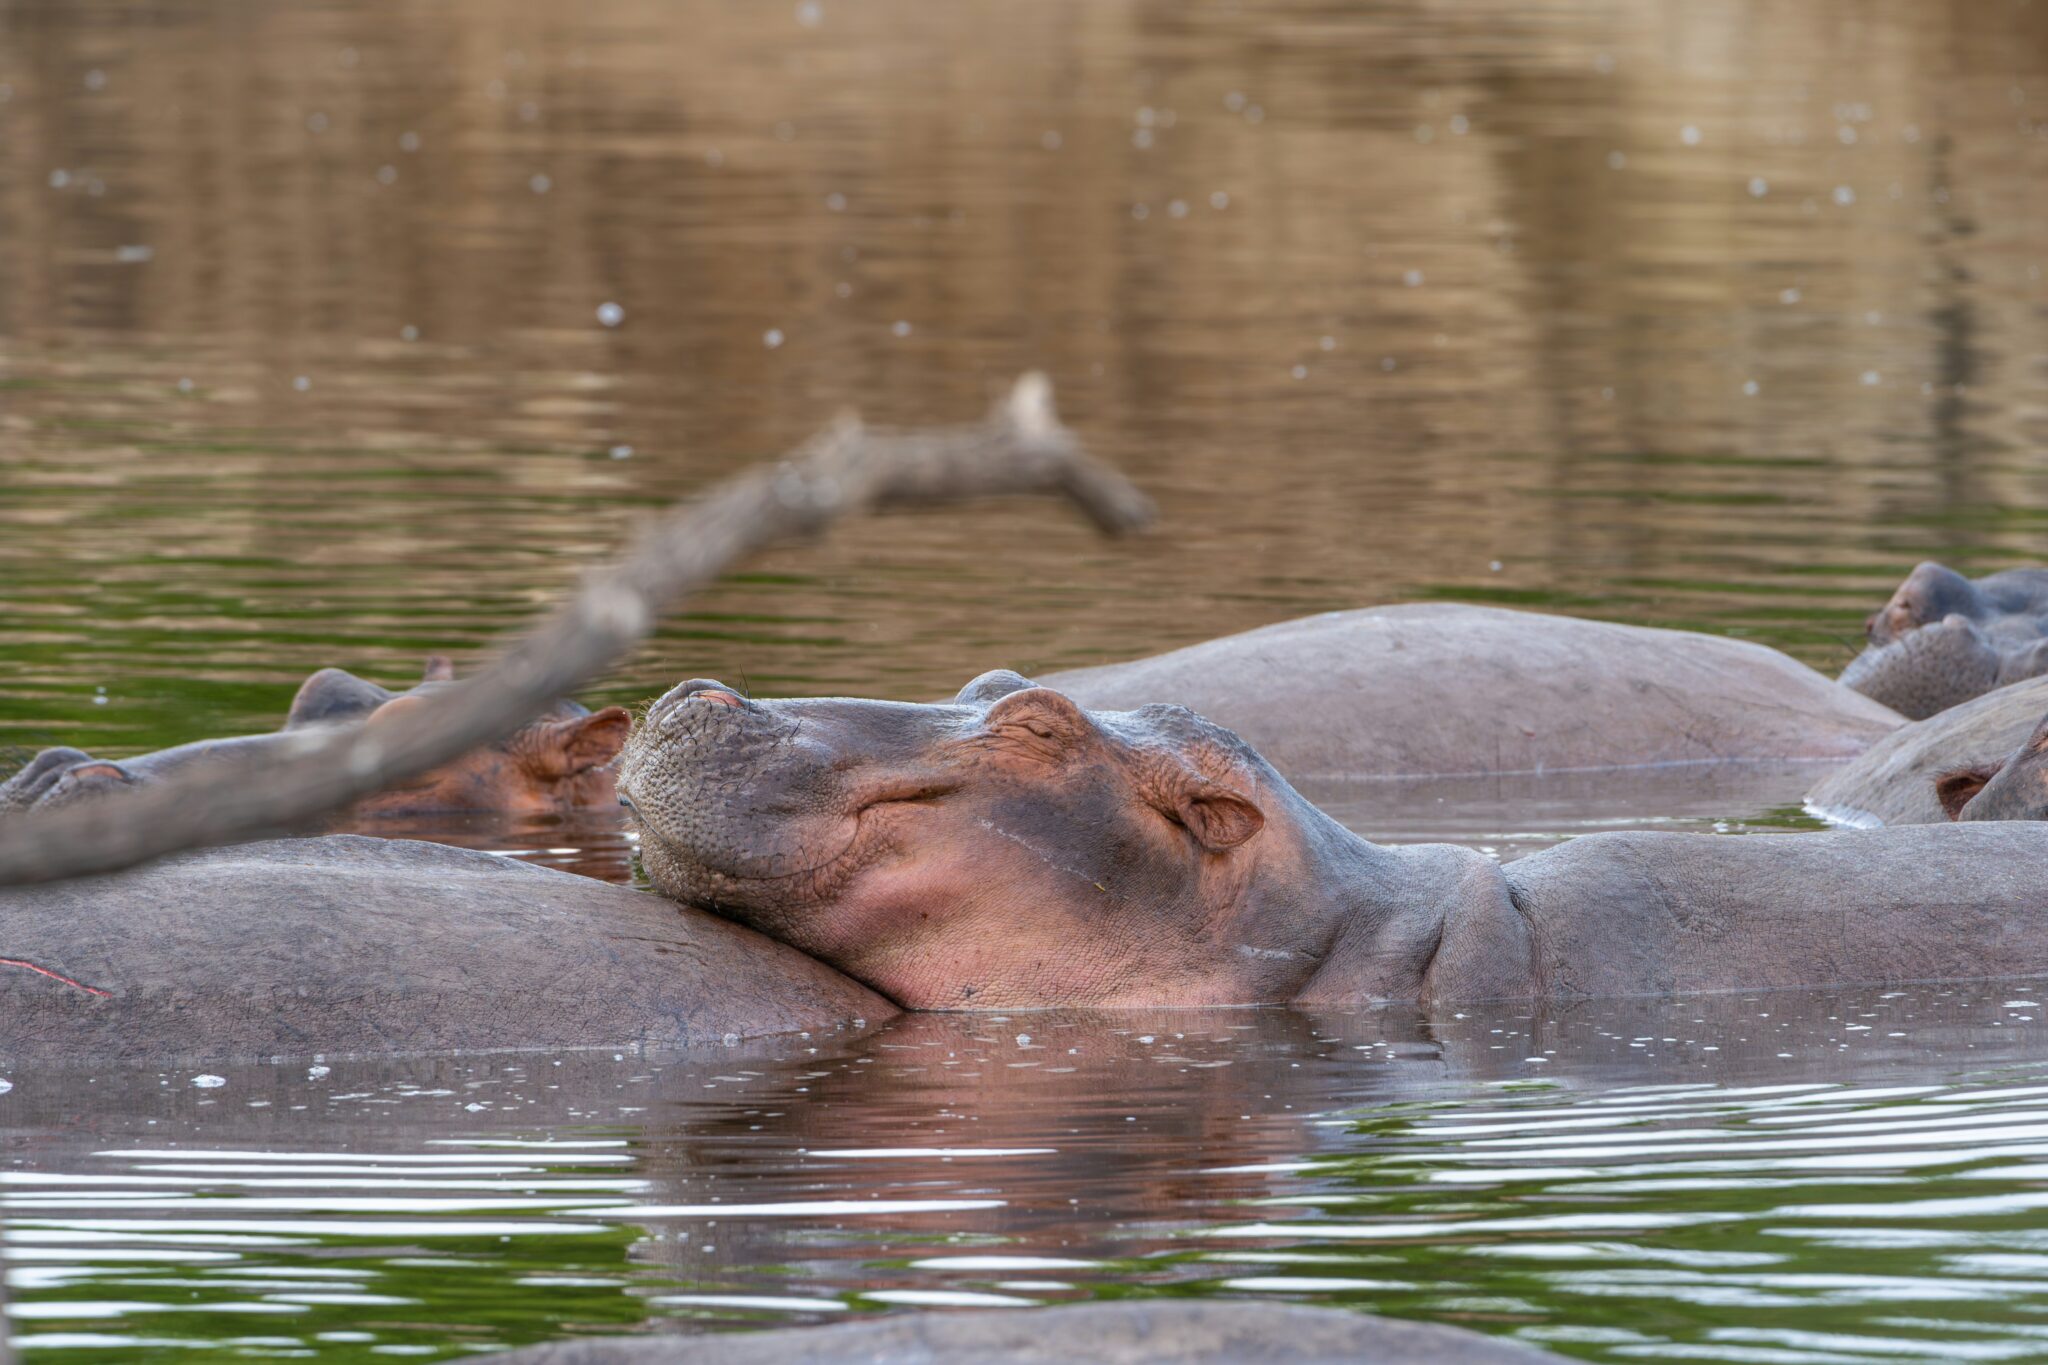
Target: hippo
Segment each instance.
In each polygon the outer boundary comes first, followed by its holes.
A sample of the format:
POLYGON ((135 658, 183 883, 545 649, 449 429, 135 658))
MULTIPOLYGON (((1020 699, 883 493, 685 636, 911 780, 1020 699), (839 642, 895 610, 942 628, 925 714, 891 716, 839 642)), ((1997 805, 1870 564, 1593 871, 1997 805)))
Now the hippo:
POLYGON ((1942 822, 1950 818, 1938 786, 1945 774, 1996 767, 2013 754, 2035 730, 2048 705, 2048 676, 2012 684, 1899 729, 1850 763, 1826 775, 1805 794, 1807 809, 1832 822, 1861 827, 1942 822))
POLYGON ((1078 1360, 1110 1365, 1515 1365, 1561 1362, 1563 1358, 1524 1344, 1444 1324, 1409 1322, 1335 1309, 1286 1304, 1159 1299, 955 1313, 895 1314, 872 1321, 743 1333, 572 1339, 467 1359, 466 1365, 490 1361, 513 1365, 841 1365, 845 1362, 898 1362, 902 1365, 1065 1365, 1078 1360))
POLYGON ((1559 999, 1991 977, 2048 970, 2048 824, 1982 823, 1750 837, 1624 832, 1594 834, 1502 866, 1463 846, 1374 846, 1313 807, 1241 737, 1176 705, 1090 712, 1063 691, 1000 671, 979 677, 943 705, 842 699, 752 700, 711 679, 681 683, 651 706, 620 758, 618 789, 640 829, 641 866, 655 887, 684 904, 741 922, 832 964, 900 1006, 915 1009, 1325 1004, 1407 999, 1428 1007, 1491 999, 1559 999))
POLYGON ((1950 820, 2048 820, 2048 715, 2044 717, 2012 754, 1997 762, 1952 769, 1936 777, 1936 796, 1950 820))
POLYGON ((1514 773, 1775 760, 1843 761, 1906 724, 1898 712, 1754 641, 1445 602, 1335 612, 1289 621, 1136 661, 1050 674, 1043 680, 1088 709, 1124 710, 1158 702, 1182 704, 1237 732, 1292 780, 1514 773))
POLYGON ((267 841, 181 854, 120 873, 0 891, 0 1061, 33 1065, 236 1061, 293 1055, 408 1054, 545 1048, 714 1045, 779 1032, 832 1030, 890 1018, 896 1008, 828 967, 734 924, 679 910, 659 897, 499 856, 421 842, 343 834, 267 841))
MULTIPOLYGON (((348 814, 356 818, 483 810, 541 815, 611 805, 615 799, 610 768, 630 729, 630 714, 615 705, 594 713, 566 699, 500 743, 478 747, 462 758, 358 802, 348 814)), ((431 656, 420 684, 399 694, 339 669, 321 669, 301 684, 279 732, 199 741, 119 761, 99 759, 72 747, 44 749, 0 787, 0 816, 27 809, 52 809, 107 795, 189 767, 259 761, 302 742, 306 732, 345 723, 381 724, 415 706, 428 693, 455 680, 453 667, 445 657, 431 656)))
POLYGON ((2026 568, 1995 573, 1975 581, 1930 560, 1917 565, 1886 604, 1866 620, 1868 646, 1842 673, 1840 682, 1918 721, 2017 681, 2048 674, 2048 569, 2026 568))

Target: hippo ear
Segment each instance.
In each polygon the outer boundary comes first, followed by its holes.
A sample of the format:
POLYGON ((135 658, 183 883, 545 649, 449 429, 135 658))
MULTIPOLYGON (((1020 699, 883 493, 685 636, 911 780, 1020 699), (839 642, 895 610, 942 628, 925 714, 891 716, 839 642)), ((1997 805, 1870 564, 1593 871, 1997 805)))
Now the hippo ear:
POLYGON ((610 763, 622 750, 631 732, 631 715, 624 707, 610 706, 588 715, 572 716, 542 722, 533 727, 532 744, 527 750, 533 767, 544 777, 565 778, 610 763))
POLYGON ((954 698, 955 702, 961 704, 986 705, 1014 692, 1035 687, 1036 683, 1011 670, 999 669, 983 673, 965 685, 954 698))
POLYGON ((1221 852, 1244 843, 1260 832, 1266 820, 1258 806, 1245 794, 1191 772, 1175 778, 1158 808, 1181 825, 1208 851, 1221 852))
POLYGON ((2003 761, 1944 772, 1933 780, 1937 797, 1948 820, 1961 821, 1963 810, 2004 767, 2003 761))

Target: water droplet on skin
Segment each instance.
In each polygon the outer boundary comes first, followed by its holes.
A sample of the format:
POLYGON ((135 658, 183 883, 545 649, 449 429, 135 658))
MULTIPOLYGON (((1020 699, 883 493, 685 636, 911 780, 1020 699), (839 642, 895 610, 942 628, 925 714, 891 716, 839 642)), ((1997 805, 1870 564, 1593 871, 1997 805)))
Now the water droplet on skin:
POLYGON ((596 311, 597 320, 604 326, 610 328, 620 326, 624 317, 624 308, 617 303, 608 301, 599 305, 596 311))

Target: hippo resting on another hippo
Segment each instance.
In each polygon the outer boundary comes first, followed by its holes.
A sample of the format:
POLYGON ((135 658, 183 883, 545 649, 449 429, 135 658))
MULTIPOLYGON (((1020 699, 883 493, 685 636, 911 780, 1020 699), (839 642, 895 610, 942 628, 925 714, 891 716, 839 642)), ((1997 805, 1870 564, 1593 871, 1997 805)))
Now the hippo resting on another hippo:
POLYGON ((1239 737, 1173 705, 1091 714, 1061 692, 1002 672, 977 678, 949 705, 823 699, 755 702, 713 682, 683 683, 651 708, 620 761, 619 791, 638 814, 643 866, 656 887, 681 901, 735 919, 833 964, 906 1008, 1136 1006, 1563 998, 2000 976, 2048 968, 2048 824, 1986 824, 1781 836, 1598 833, 1502 867, 1463 847, 1370 845, 1315 809, 1239 737))
POLYGON ((2004 571, 1973 581, 1935 562, 1918 564, 1886 605, 1867 619, 1868 648, 1840 675, 1844 684, 1915 720, 1926 718, 2004 686, 2048 673, 2048 569, 2029 568, 2004 571))
MULTIPOLYGON (((616 705, 594 713, 571 701, 562 702, 500 743, 479 747, 458 760, 358 803, 349 814, 357 817, 480 810, 538 814, 611 804, 615 799, 610 766, 630 732, 630 714, 616 705)), ((419 697, 454 680, 453 666, 444 657, 430 657, 422 683, 400 695, 334 667, 311 674, 296 694, 282 729, 274 733, 195 742, 119 761, 97 759, 75 748, 45 749, 0 787, 0 818, 13 811, 56 808, 118 791, 193 766, 259 761, 297 744, 304 730, 347 723, 379 724, 418 704, 419 697)))

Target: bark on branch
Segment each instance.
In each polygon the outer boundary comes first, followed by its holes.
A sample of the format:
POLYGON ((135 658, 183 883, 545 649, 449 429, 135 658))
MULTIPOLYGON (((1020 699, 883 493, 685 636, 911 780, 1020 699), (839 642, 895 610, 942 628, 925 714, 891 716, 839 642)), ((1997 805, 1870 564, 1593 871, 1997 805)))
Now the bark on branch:
POLYGON ((510 645, 485 670, 371 731, 359 726, 307 733, 304 743, 271 764, 186 774, 106 801, 12 820, 0 827, 0 886, 116 870, 178 850, 274 834, 304 824, 513 732, 557 699, 591 682, 646 635, 661 615, 751 552, 874 509, 1016 493, 1057 493, 1071 499, 1106 533, 1143 527, 1154 514, 1149 500, 1114 470, 1090 458, 1056 417, 1046 377, 1027 373, 984 422, 966 427, 908 432, 870 430, 851 417, 841 418, 783 461, 742 474, 693 504, 672 510, 640 536, 622 561, 590 578, 575 597, 510 645))

